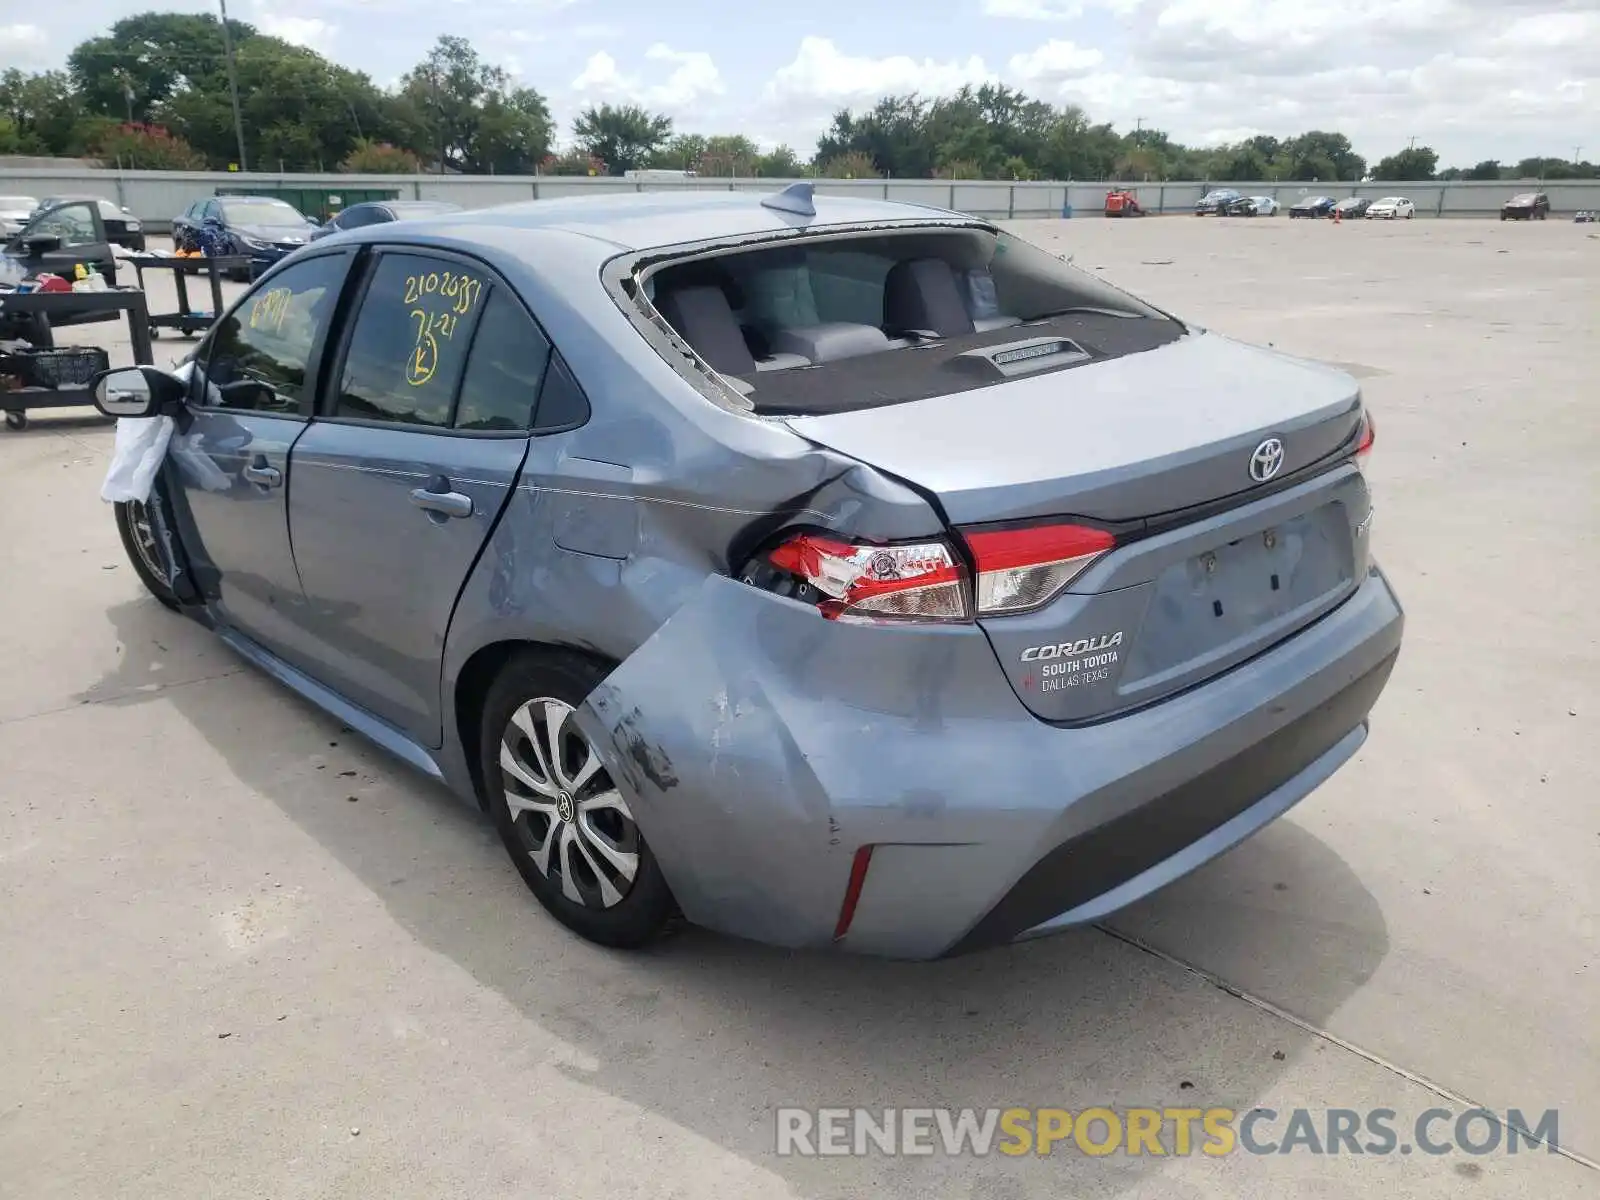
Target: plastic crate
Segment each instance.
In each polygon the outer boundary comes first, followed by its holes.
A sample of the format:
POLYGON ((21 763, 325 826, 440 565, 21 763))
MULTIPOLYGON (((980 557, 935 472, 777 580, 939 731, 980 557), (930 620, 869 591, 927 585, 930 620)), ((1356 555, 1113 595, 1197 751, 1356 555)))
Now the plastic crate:
POLYGON ((63 348, 23 350, 0 356, 0 374, 14 375, 22 380, 22 386, 57 389, 86 387, 97 374, 109 369, 109 355, 103 348, 63 348))

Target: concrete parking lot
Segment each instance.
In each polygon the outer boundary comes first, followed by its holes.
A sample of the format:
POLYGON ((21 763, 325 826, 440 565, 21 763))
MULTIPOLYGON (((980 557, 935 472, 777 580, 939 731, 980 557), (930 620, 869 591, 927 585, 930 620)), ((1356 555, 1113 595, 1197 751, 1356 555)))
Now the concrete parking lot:
POLYGON ((5 513, 0 562, 0 1197, 571 1197, 974 1197, 1574 1197, 1600 1194, 1600 298, 1600 239, 1589 226, 1458 221, 1379 225, 1176 219, 1026 223, 1018 229, 1166 308, 1217 331, 1341 365, 1359 378, 1377 419, 1375 548, 1408 609, 1407 642, 1360 756, 1284 819, 1195 875, 1097 929, 925 966, 770 951, 688 929, 643 954, 614 954, 575 940, 535 906, 486 822, 241 662, 203 629, 169 614, 140 590, 99 496, 112 430, 85 413, 39 414, 26 432, 0 434, 5 513), (777 1157, 772 1110, 789 1105, 1167 1107, 1393 1110, 1403 1143, 1426 1109, 1559 1110, 1560 1152, 1093 1156, 1065 1144, 1049 1157, 777 1157))

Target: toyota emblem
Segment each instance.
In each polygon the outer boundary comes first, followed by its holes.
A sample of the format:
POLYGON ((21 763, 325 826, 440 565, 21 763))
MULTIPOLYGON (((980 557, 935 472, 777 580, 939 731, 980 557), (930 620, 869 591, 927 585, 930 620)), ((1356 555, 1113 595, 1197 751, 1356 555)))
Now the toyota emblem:
POLYGON ((1273 478, 1280 470, 1284 459, 1284 445, 1280 439, 1273 437, 1262 441, 1254 450, 1249 461, 1249 473, 1252 479, 1258 482, 1265 482, 1273 478))

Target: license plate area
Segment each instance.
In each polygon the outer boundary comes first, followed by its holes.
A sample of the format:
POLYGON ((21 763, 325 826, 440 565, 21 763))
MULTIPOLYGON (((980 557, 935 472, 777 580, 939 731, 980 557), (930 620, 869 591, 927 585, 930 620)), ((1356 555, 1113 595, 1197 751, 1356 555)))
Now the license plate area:
POLYGON ((1324 611, 1354 587, 1354 559, 1349 520, 1343 505, 1330 502, 1238 538, 1210 546, 1166 567, 1154 580, 1151 597, 1118 691, 1129 700, 1149 690, 1180 686, 1188 675, 1221 668, 1218 660, 1242 657, 1286 636, 1324 611))

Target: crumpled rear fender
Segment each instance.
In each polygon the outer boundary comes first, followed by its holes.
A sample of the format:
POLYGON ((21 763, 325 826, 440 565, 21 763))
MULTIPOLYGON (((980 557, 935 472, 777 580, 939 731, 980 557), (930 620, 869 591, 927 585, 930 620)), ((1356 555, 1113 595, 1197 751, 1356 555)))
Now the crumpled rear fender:
POLYGON ((976 626, 861 626, 824 620, 814 608, 714 575, 589 696, 576 718, 629 800, 686 916, 697 924, 786 946, 831 943, 856 849, 865 844, 959 845, 1012 858, 1038 835, 1041 816, 1028 790, 1003 781, 985 795, 991 755, 1006 755, 1010 730, 1031 725, 999 670, 990 646, 976 626), (985 796, 982 806, 951 807, 951 793, 985 796))

